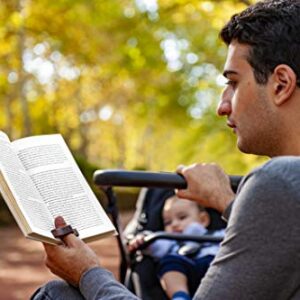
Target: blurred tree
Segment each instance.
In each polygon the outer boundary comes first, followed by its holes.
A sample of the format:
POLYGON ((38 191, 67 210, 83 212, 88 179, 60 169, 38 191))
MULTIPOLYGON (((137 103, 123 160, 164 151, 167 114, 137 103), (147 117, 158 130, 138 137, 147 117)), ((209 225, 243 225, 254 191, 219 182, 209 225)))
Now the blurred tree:
POLYGON ((38 0, 1 0, 0 5, 0 60, 0 96, 3 109, 0 113, 0 126, 13 138, 31 134, 61 132, 74 151, 104 168, 113 168, 171 170, 178 164, 196 161, 218 161, 230 172, 245 172, 255 164, 260 163, 261 159, 242 155, 235 150, 235 138, 227 132, 224 120, 216 118, 214 110, 222 87, 221 69, 226 55, 226 48, 218 39, 218 31, 233 13, 245 8, 251 1, 225 0, 206 1, 192 0, 114 0, 107 1, 91 0, 38 0))

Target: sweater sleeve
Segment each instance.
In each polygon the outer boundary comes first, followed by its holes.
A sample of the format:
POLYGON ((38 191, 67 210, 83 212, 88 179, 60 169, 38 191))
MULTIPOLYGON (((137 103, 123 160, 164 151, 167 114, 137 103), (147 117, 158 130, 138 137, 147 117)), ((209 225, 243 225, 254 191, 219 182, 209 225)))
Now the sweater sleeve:
POLYGON ((281 159, 273 161, 249 175, 242 187, 233 204, 224 240, 221 244, 221 248, 203 280, 194 298, 198 300, 213 300, 217 299, 228 300, 236 299, 243 300, 253 299, 258 300, 293 299, 294 294, 300 296, 299 292, 300 272, 300 262, 299 258, 300 248, 300 178, 299 174, 300 162, 299 157, 296 165, 294 161, 281 159))
POLYGON ((137 300, 139 299, 115 279, 112 273, 102 268, 97 267, 90 269, 83 274, 81 278, 79 286, 81 294, 83 295, 85 300, 98 300, 102 299, 109 300, 137 300))

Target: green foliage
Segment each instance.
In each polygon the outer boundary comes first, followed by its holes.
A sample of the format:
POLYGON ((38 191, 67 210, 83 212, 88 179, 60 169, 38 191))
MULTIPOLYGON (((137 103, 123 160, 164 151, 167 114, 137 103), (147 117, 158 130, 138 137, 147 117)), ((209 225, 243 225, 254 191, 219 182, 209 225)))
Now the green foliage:
POLYGON ((226 54, 226 48, 218 38, 219 30, 232 14, 244 8, 251 1, 223 0, 218 1, 176 0, 143 1, 139 0, 112 0, 108 1, 88 0, 60 0, 56 1, 2 0, 0 4, 0 71, 0 92, 2 109, 0 113, 0 125, 13 139, 25 135, 61 132, 75 153, 79 153, 89 161, 106 168, 173 170, 177 164, 198 161, 219 161, 229 172, 244 173, 259 162, 258 158, 250 158, 237 152, 233 135, 226 132, 224 120, 216 118, 212 107, 216 104, 221 87, 218 80, 226 54))

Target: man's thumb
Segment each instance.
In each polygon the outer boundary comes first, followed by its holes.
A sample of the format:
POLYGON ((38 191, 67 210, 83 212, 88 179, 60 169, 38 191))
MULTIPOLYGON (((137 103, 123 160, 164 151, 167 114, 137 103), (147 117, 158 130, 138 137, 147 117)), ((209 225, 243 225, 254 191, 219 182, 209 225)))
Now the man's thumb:
POLYGON ((54 230, 56 235, 58 235, 56 237, 60 238, 64 243, 67 246, 73 246, 77 239, 76 238, 75 234, 78 235, 76 230, 75 230, 69 225, 67 225, 63 217, 61 216, 59 216, 55 218, 55 227, 56 229, 54 230))
POLYGON ((55 218, 55 228, 61 228, 67 225, 63 217, 61 216, 59 216, 55 218))

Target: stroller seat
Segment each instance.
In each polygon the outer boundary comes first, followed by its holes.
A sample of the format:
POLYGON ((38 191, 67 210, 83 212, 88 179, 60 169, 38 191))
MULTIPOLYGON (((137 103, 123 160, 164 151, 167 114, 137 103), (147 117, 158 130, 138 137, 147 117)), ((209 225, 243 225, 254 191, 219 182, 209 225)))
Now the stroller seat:
MULTIPOLYGON (((180 239, 180 234, 165 234, 162 232, 164 228, 162 214, 162 210, 166 199, 174 195, 174 190, 169 188, 143 188, 140 193, 137 201, 135 214, 125 229, 124 234, 125 238, 129 240, 138 234, 144 231, 159 232, 159 233, 148 236, 153 240, 151 242, 159 238, 164 238, 180 239)), ((150 256, 138 250, 136 253, 130 256, 130 267, 127 271, 126 278, 124 284, 133 292, 143 300, 147 300, 154 299, 163 300, 168 298, 161 287, 157 274, 157 262, 150 256)), ((221 218, 219 213, 212 209, 207 209, 211 219, 210 225, 208 227, 208 232, 225 228, 226 224, 221 218)), ((199 238, 200 241, 205 241, 205 236, 199 238)), ((220 242, 221 238, 216 238, 215 241, 220 242)), ((213 241, 213 237, 209 237, 209 241, 213 241)), ((188 240, 184 235, 182 240, 188 240)), ((191 238, 193 241, 196 237, 192 236, 191 238)), ((147 242, 149 245, 149 238, 147 242)))
MULTIPOLYGON (((144 300, 160 300, 168 299, 161 287, 158 279, 156 275, 156 265, 151 256, 137 254, 131 255, 128 251, 125 241, 130 239, 137 234, 145 230, 154 232, 164 230, 163 221, 161 213, 165 200, 171 196, 174 192, 173 188, 186 188, 187 184, 183 177, 175 173, 158 173, 138 171, 110 170, 103 171, 99 170, 94 173, 94 181, 99 187, 103 188, 107 196, 109 204, 108 211, 112 215, 112 220, 119 234, 117 238, 119 246, 121 258, 120 269, 120 280, 131 291, 144 300), (118 216, 117 202, 111 186, 121 186, 150 187, 141 189, 136 206, 136 211, 133 218, 127 226, 124 232, 121 229, 118 216)), ((225 228, 226 224, 221 218, 220 214, 216 211, 212 209, 207 209, 210 216, 211 222, 207 229, 210 230, 217 230, 225 228)), ((235 192, 238 188, 239 184, 242 179, 242 176, 230 176, 231 189, 235 192)), ((182 236, 185 240, 194 241, 208 241, 215 242, 217 241, 207 235, 205 239, 201 237, 190 236, 186 237, 182 236)), ((218 243, 222 240, 219 238, 218 243)))

